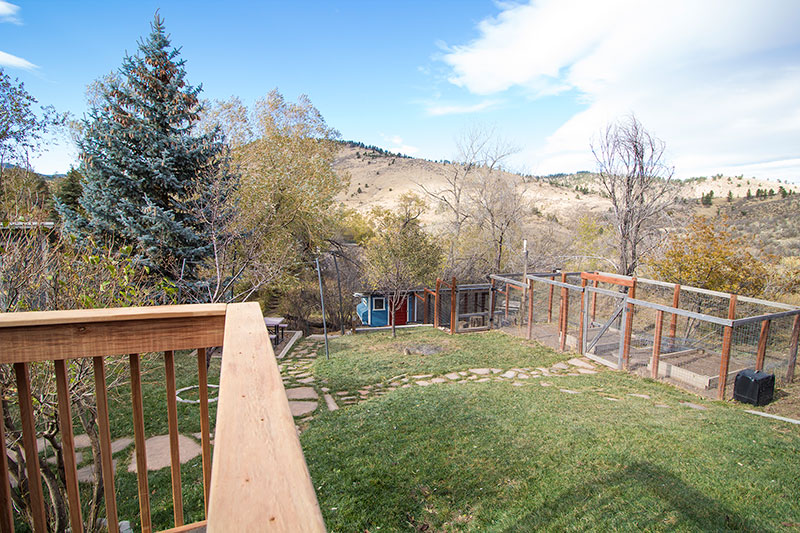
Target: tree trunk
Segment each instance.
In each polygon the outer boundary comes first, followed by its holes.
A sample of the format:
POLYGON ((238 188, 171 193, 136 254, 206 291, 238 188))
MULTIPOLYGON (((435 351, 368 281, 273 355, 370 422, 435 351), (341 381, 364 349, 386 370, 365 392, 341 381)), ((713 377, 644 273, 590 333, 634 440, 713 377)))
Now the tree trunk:
POLYGON ((392 339, 396 338, 395 309, 396 311, 396 295, 393 295, 390 299, 391 304, 389 307, 389 320, 391 325, 392 339))

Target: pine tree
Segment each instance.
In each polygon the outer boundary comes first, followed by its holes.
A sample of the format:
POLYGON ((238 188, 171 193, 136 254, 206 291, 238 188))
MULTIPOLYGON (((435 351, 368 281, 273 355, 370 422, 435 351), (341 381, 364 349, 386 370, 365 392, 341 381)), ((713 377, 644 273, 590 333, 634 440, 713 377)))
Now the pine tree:
POLYGON ((198 267, 211 251, 203 235, 203 225, 192 207, 210 193, 214 179, 225 163, 223 142, 218 130, 202 135, 193 135, 192 126, 198 121, 201 108, 198 96, 202 88, 188 85, 185 79, 184 61, 179 59, 180 49, 172 48, 161 17, 156 13, 148 39, 140 41, 137 55, 125 57, 118 74, 102 87, 98 105, 93 107, 84 123, 85 135, 79 142, 85 177, 80 203, 85 212, 84 216, 62 204, 58 206, 68 229, 82 236, 92 236, 112 240, 117 245, 134 245, 139 261, 161 275, 173 279, 196 280, 198 267))
POLYGON ((60 183, 57 190, 54 194, 56 200, 73 211, 77 212, 81 210, 79 202, 83 190, 82 183, 83 177, 79 171, 74 168, 70 168, 66 175, 60 183))

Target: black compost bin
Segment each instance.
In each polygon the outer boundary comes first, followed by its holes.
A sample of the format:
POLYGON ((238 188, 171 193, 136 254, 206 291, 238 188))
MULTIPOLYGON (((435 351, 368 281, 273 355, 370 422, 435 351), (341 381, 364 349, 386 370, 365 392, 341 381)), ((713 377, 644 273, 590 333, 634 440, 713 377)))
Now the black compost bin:
POLYGON ((774 374, 769 374, 751 369, 745 369, 737 374, 735 379, 734 394, 734 399, 741 402, 748 403, 759 406, 768 404, 773 399, 775 379, 774 374))

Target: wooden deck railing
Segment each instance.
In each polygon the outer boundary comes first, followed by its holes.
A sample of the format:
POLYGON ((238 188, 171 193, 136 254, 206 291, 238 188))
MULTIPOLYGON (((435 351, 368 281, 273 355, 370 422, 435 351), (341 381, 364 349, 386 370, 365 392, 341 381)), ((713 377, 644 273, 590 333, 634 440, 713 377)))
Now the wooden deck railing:
MULTIPOLYGON (((25 457, 38 457, 29 370, 29 363, 53 361, 58 401, 58 411, 71 532, 83 532, 83 528, 72 431, 73 426, 68 385, 67 360, 92 357, 96 394, 98 430, 108 531, 119 532, 110 434, 105 356, 128 355, 129 364, 139 503, 142 532, 152 531, 148 481, 140 363, 140 353, 164 352, 175 531, 190 531, 206 526, 209 531, 324 531, 324 525, 296 432, 278 369, 258 303, 224 305, 215 304, 93 310, 0 314, 0 364, 12 364, 15 372, 25 457), (197 349, 204 497, 207 520, 184 525, 181 484, 174 362, 174 351, 197 349), (223 352, 213 460, 212 464, 206 368, 206 348, 223 345, 223 352)), ((48 528, 39 461, 26 460, 34 531, 46 532, 48 528)), ((6 453, 0 454, 0 533, 15 530, 6 453)), ((0 439, 6 442, 1 422, 0 439)))

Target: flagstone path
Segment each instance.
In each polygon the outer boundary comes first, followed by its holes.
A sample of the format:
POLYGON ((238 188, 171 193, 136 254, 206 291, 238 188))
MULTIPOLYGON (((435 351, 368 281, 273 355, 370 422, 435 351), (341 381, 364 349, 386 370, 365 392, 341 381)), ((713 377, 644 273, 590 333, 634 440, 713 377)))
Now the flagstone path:
MULTIPOLYGON (((290 407, 295 420, 297 430, 300 434, 316 415, 327 410, 332 411, 382 396, 400 388, 423 387, 441 384, 457 384, 495 382, 508 382, 517 387, 535 384, 545 387, 553 387, 552 380, 565 376, 591 375, 604 371, 587 358, 577 357, 545 367, 516 367, 508 369, 494 368, 473 368, 445 373, 441 375, 427 374, 403 374, 395 376, 383 382, 365 386, 352 390, 331 390, 324 379, 318 380, 312 375, 311 366, 324 345, 320 339, 305 338, 297 342, 289 354, 278 362, 290 407)), ((556 387, 552 390, 571 395, 581 394, 585 391, 556 387)), ((705 407, 685 402, 682 406, 693 409, 705 409, 705 407)), ((627 397, 649 399, 650 395, 630 393, 627 397)), ((618 402, 622 399, 603 395, 606 400, 618 402)), ((659 403, 656 407, 669 408, 667 404, 659 403)))

